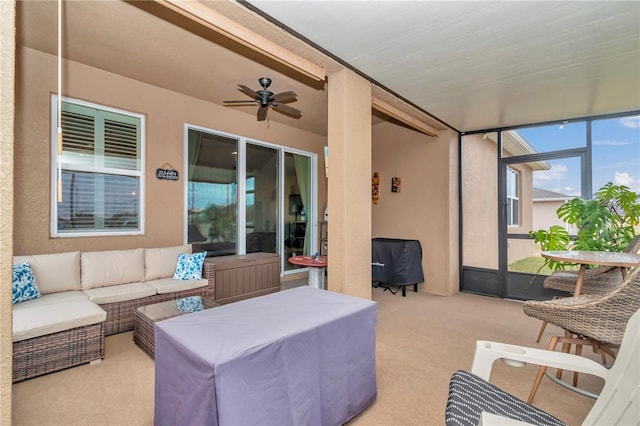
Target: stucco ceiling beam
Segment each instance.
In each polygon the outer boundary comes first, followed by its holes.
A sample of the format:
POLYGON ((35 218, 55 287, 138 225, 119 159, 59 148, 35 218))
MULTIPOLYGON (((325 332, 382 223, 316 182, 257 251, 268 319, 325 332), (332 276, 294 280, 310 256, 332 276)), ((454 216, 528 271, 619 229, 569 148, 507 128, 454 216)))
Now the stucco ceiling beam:
POLYGON ((324 81, 326 77, 326 72, 324 68, 309 61, 283 48, 277 44, 257 34, 215 11, 203 4, 196 1, 174 0, 154 0, 159 4, 164 6, 222 35, 251 49, 256 52, 280 63, 295 71, 300 73, 316 81, 324 81))
POLYGON ((393 106, 375 97, 372 97, 372 108, 383 113, 409 126, 414 129, 431 137, 438 137, 438 131, 432 127, 415 118, 393 106))

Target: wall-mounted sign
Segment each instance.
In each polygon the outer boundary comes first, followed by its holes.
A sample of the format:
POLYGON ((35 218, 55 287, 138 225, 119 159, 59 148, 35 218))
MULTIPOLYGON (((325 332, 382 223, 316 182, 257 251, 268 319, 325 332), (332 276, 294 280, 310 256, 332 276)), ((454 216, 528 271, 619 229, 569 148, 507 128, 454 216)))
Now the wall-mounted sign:
POLYGON ((394 193, 399 193, 401 190, 401 178, 399 177, 392 177, 392 181, 391 192, 394 193))
POLYGON ((179 179, 179 175, 178 171, 169 169, 163 169, 159 168, 157 169, 156 170, 156 178, 161 180, 165 180, 178 181, 179 179))

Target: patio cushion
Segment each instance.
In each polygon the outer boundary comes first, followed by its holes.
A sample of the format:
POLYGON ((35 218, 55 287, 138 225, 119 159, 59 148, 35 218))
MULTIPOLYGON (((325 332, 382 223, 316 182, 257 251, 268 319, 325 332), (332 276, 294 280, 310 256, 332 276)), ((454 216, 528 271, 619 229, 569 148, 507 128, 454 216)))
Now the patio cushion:
POLYGON ((91 301, 98 304, 103 304, 121 302, 145 297, 152 296, 157 293, 153 287, 141 282, 131 283, 115 286, 111 286, 89 289, 84 291, 91 301))
POLYGON ((50 304, 78 300, 87 300, 90 298, 81 291, 65 291, 67 292, 53 293, 39 296, 39 298, 19 303, 13 306, 13 310, 30 309, 37 306, 42 306, 50 304))
POLYGON ((80 251, 50 254, 18 256, 13 256, 13 265, 28 262, 34 274, 39 290, 42 295, 50 293, 54 293, 81 289, 80 278, 80 251))
POLYGON ((541 410, 528 404, 473 374, 460 370, 453 374, 450 383, 445 415, 445 422, 447 426, 474 426, 478 425, 481 413, 486 412, 535 425, 565 425, 560 420, 541 410))
POLYGON ((33 272, 28 262, 17 264, 18 265, 13 265, 12 296, 13 305, 14 304, 37 298, 41 295, 37 285, 33 272))
POLYGON ((83 290, 108 286, 130 283, 141 282, 144 278, 144 253, 143 249, 134 249, 130 250, 121 250, 90 252, 81 252, 81 281, 83 290))
POLYGON ((178 256, 176 269, 172 279, 176 280, 188 280, 201 279, 203 263, 207 253, 206 251, 192 254, 180 253, 178 256))
POLYGON ((174 292, 190 290, 207 286, 209 281, 205 279, 193 280, 175 280, 171 278, 165 278, 146 282, 149 286, 153 286, 158 294, 164 294, 174 292))
POLYGON ((96 304, 87 300, 72 300, 70 301, 32 306, 25 308, 13 310, 13 342, 15 342, 75 328, 98 323, 106 320, 106 312, 96 304))
POLYGON ((144 280, 148 281, 161 278, 167 278, 172 277, 175 272, 178 256, 181 253, 192 253, 192 246, 188 244, 184 245, 160 248, 150 248, 144 250, 145 274, 144 280))

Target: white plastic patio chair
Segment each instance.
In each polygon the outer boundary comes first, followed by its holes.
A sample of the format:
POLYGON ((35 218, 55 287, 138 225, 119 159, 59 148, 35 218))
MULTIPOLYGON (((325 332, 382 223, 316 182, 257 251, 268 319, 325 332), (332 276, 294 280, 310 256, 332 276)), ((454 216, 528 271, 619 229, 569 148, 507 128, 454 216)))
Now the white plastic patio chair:
POLYGON ((511 366, 524 366, 527 362, 550 367, 590 374, 603 378, 605 382, 603 389, 582 425, 640 425, 640 309, 633 314, 628 322, 615 364, 609 369, 587 358, 571 354, 485 341, 478 341, 472 367, 471 374, 461 371, 454 373, 451 380, 445 418, 447 426, 460 425, 549 424, 563 424, 558 419, 501 390, 488 382, 494 360, 501 359, 511 366))

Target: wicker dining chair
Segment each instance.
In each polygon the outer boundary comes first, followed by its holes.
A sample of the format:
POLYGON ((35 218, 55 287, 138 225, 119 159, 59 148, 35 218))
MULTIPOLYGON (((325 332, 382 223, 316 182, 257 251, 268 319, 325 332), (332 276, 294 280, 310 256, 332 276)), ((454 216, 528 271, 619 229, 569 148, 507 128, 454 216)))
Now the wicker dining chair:
MULTIPOLYGON (((524 314, 558 326, 566 331, 565 336, 553 336, 547 350, 555 350, 558 343, 584 345, 589 345, 613 355, 612 351, 607 348, 619 346, 624 334, 625 327, 629 319, 640 307, 640 267, 635 267, 622 283, 605 295, 583 295, 545 301, 528 301, 523 304, 524 314), (577 338, 567 336, 576 334, 577 338)), ((528 402, 532 402, 547 367, 541 367, 532 387, 528 402)))

